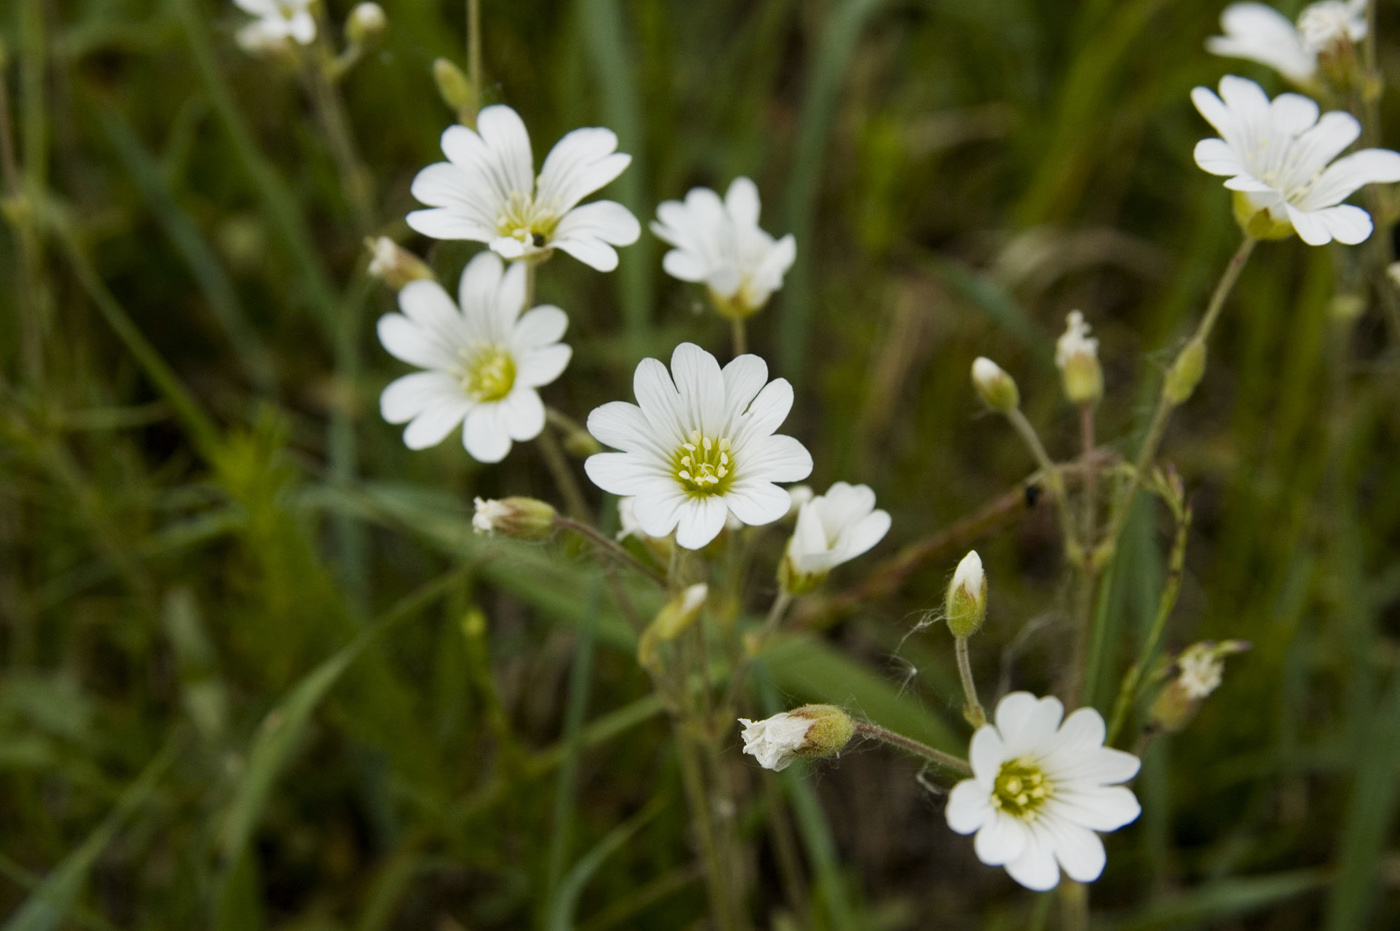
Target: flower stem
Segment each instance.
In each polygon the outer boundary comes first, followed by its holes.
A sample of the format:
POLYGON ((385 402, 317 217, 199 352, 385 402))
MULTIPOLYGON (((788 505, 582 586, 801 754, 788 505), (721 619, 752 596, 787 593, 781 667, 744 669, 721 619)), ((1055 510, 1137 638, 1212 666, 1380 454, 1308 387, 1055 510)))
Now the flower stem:
POLYGON ((965 698, 964 716, 974 729, 986 725, 986 713, 978 697, 970 663, 968 637, 956 637, 955 642, 955 651, 958 668, 965 698))
POLYGON ((1054 498, 1062 527, 1067 557, 1074 564, 1081 562, 1082 550, 1075 531, 1075 523, 1069 507, 1063 478, 1059 469, 1050 458, 1033 426, 1018 407, 1004 413, 1007 419, 1022 438, 1039 466, 1054 498))
MULTIPOLYGON (((1168 394, 1165 382, 1126 489, 1117 497, 1108 531, 1094 554, 1094 564, 1101 566, 1110 558, 1129 515, 1136 493, 1142 486, 1144 478, 1154 459, 1172 412, 1177 405, 1168 394)), ((1205 346, 1228 297, 1257 242, 1255 238, 1247 234, 1227 266, 1213 293, 1204 315, 1191 338, 1185 345, 1187 349, 1197 342, 1205 346)))
POLYGON ((745 320, 739 317, 733 317, 731 320, 731 326, 734 356, 738 356, 747 353, 747 344, 746 325, 745 320))
POLYGON ((855 721, 856 733, 885 743, 946 768, 968 776, 973 774, 970 764, 961 758, 937 750, 911 738, 906 737, 866 721, 855 721))
POLYGON ((559 442, 552 431, 552 425, 547 424, 538 438, 542 455, 550 471, 572 517, 583 522, 591 522, 591 511, 559 442))
MULTIPOLYGON (((1076 570, 1074 615, 1075 625, 1075 639, 1065 692, 1069 707, 1078 707, 1082 698, 1089 652, 1093 636, 1095 596, 1098 584, 1099 568, 1092 560, 1083 560, 1076 570)), ((1096 486, 1097 470, 1094 464, 1095 436, 1094 405, 1084 403, 1080 408, 1080 429, 1082 450, 1081 467, 1081 531, 1085 552, 1094 552, 1097 533, 1096 486)))
POLYGON ((557 514, 554 522, 556 527, 573 532, 583 537, 593 544, 602 552, 618 562, 641 573, 661 586, 665 587, 665 581, 659 572, 641 562, 623 547, 611 540, 587 523, 557 514))

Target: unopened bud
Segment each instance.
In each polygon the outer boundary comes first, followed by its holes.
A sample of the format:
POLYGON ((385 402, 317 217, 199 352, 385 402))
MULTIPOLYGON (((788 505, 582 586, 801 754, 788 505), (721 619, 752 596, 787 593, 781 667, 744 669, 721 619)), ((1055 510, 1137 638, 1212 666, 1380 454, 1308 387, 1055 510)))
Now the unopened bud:
POLYGON ((1193 338, 1181 351, 1168 372, 1163 389, 1164 396, 1172 405, 1179 405, 1185 402, 1192 394, 1202 378, 1206 367, 1207 357, 1206 345, 1200 338, 1193 338))
POLYGON ((413 280, 430 279, 435 277, 429 266, 414 254, 404 249, 387 237, 380 236, 376 239, 366 237, 365 244, 371 255, 368 272, 372 276, 380 279, 395 290, 399 290, 413 280))
POLYGON ((754 756, 762 767, 780 772, 798 758, 821 758, 837 754, 848 744, 855 731, 855 723, 847 713, 834 705, 808 705, 758 721, 739 718, 743 727, 744 752, 754 756))
POLYGON ((945 608, 947 624, 955 637, 961 639, 972 635, 983 625, 986 613, 987 583, 981 560, 976 551, 970 551, 958 565, 947 591, 945 608))
POLYGON ((433 64, 433 76, 442 100, 457 113, 459 121, 466 125, 474 125, 479 102, 477 91, 459 67, 446 58, 437 58, 433 64))
POLYGON ((974 362, 972 368, 972 379, 974 386, 984 403, 993 410, 1002 413, 1007 413, 1019 407, 1019 391, 1014 379, 993 361, 985 357, 978 357, 974 362))
POLYGON ((387 28, 387 18, 384 10, 377 2, 358 3, 352 10, 346 22, 346 37, 351 46, 369 46, 377 43, 387 28))
POLYGON ((509 497, 500 500, 476 498, 472 523, 474 531, 479 534, 497 533, 510 538, 536 542, 549 539, 554 535, 556 510, 546 502, 524 497, 509 497))
POLYGON ((1203 702, 1223 681, 1224 657, 1250 649, 1250 644, 1244 641, 1233 640, 1219 643, 1205 641, 1192 645, 1180 653, 1175 662, 1176 673, 1154 700, 1150 715, 1152 726, 1169 734, 1182 730, 1194 717, 1203 702))
POLYGON ((1074 310, 1067 316, 1067 328, 1057 341, 1056 362, 1062 373, 1062 381, 1067 398, 1076 405, 1095 404, 1103 397, 1103 375, 1098 356, 1098 340, 1089 336, 1091 329, 1080 311, 1074 310))
POLYGON ((638 640, 638 661, 644 668, 656 668, 659 660, 658 650, 661 644, 673 641, 683 633, 699 618, 708 597, 708 586, 703 583, 697 583, 686 588, 665 604, 638 640))
POLYGON ((791 554, 791 538, 778 567, 778 580, 781 591, 791 597, 807 594, 819 587, 827 576, 828 572, 804 572, 798 568, 791 554))

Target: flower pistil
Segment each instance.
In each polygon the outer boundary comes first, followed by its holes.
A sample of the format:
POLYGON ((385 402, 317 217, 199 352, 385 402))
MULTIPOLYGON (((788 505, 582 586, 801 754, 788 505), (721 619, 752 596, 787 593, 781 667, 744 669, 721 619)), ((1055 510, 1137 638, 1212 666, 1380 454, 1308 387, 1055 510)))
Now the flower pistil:
POLYGON ((674 455, 676 475, 682 486, 691 497, 705 497, 724 494, 730 485, 733 468, 730 452, 731 444, 728 437, 710 438, 697 429, 691 431, 687 442, 678 447, 674 455))

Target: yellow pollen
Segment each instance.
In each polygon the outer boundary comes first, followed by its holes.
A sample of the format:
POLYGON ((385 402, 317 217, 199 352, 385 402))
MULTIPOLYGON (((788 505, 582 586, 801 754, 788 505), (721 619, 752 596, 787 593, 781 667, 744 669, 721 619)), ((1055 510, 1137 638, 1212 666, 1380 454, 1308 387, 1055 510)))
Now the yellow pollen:
POLYGON ((497 232, 499 236, 516 239, 523 244, 537 248, 546 247, 561 217, 551 204, 543 204, 536 201, 531 195, 520 192, 512 192, 503 207, 497 222, 497 232))
POLYGON ((460 352, 463 364, 458 380, 465 394, 477 402, 488 402, 500 400, 508 395, 513 387, 516 374, 514 360, 505 346, 497 344, 478 342, 460 352))
POLYGON ((1051 795, 1052 787, 1037 764, 1022 757, 1003 763, 995 781, 991 800, 993 805, 1013 816, 1029 820, 1051 795))
POLYGON ((727 437, 716 438, 704 435, 698 430, 693 430, 672 455, 676 476, 687 493, 695 497, 706 497, 726 492, 732 479, 733 465, 730 454, 731 444, 727 437))

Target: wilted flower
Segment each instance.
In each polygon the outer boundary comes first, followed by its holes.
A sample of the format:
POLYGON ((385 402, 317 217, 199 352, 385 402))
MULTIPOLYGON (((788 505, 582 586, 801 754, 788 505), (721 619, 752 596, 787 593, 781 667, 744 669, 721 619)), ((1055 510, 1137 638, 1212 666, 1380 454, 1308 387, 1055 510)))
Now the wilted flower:
POLYGON ((739 355, 721 370, 714 356, 693 344, 683 343, 674 349, 670 371, 657 359, 644 359, 635 370, 634 390, 638 403, 611 402, 593 410, 586 425, 596 439, 622 452, 605 452, 586 459, 585 470, 593 482, 610 493, 634 497, 631 510, 644 533, 657 538, 675 531, 677 544, 688 549, 701 549, 721 532, 730 514, 744 524, 759 526, 778 520, 790 509, 789 493, 773 483, 799 481, 811 472, 812 458, 800 441, 773 433, 791 410, 793 391, 786 379, 767 382, 767 364, 756 355, 739 355))
POLYGON ((760 201, 756 184, 742 176, 731 183, 723 202, 715 191, 700 186, 689 191, 684 202, 666 201, 657 206, 658 219, 651 223, 652 232, 674 248, 663 257, 663 267, 670 275, 686 282, 704 282, 718 311, 728 317, 741 319, 759 311, 782 285, 783 276, 795 260, 796 242, 790 233, 778 241, 759 227, 760 201))
POLYGON ((533 541, 547 540, 554 535, 556 510, 546 502, 524 497, 510 497, 500 500, 478 498, 474 500, 473 530, 480 535, 497 533, 510 538, 533 541))
POLYGON ((974 776, 958 783, 950 793, 945 815, 950 828, 961 834, 976 834, 974 845, 979 860, 991 866, 1004 866, 1013 879, 1036 892, 1052 889, 1059 883, 1061 869, 1076 882, 1094 882, 1101 874, 1107 857, 1097 832, 1114 831, 1139 817, 1140 806, 1132 790, 1119 784, 1135 777, 1141 763, 1135 755, 1103 746, 1106 726, 1095 709, 1081 708, 1062 721, 1063 707, 1059 700, 1017 691, 1003 698, 996 709, 995 724, 984 724, 973 736, 969 753, 974 776))
POLYGON ((887 512, 875 509, 876 496, 868 486, 836 482, 824 495, 812 497, 800 507, 794 532, 788 543, 780 573, 784 589, 794 594, 812 590, 836 566, 862 555, 882 540, 890 528, 891 518, 887 512))
POLYGON ((833 705, 808 705, 759 721, 738 719, 743 726, 744 752, 754 756, 762 767, 780 772, 798 758, 820 758, 838 753, 849 742, 855 731, 854 722, 845 711, 833 705))
POLYGON ((258 18, 238 30, 236 41, 247 52, 260 55, 283 48, 290 40, 302 45, 310 44, 316 36, 316 24, 310 8, 314 0, 235 0, 236 5, 245 12, 258 18))
POLYGON ((1256 82, 1230 75, 1220 81, 1220 96, 1201 86, 1192 91, 1192 99, 1200 112, 1222 136, 1198 142, 1195 151, 1196 164, 1209 173, 1228 177, 1225 186, 1235 192, 1236 216, 1249 232, 1259 238, 1280 238, 1294 231, 1309 245, 1323 245, 1334 239, 1347 245, 1362 242, 1372 233, 1372 221, 1366 210, 1340 202, 1367 183, 1400 181, 1400 153, 1383 149, 1365 149, 1328 163, 1359 137, 1361 129, 1357 119, 1339 110, 1319 116, 1319 106, 1309 98, 1287 92, 1271 101, 1256 82))
POLYGON ((1067 328, 1057 341, 1056 350, 1056 363, 1060 370, 1066 395, 1071 402, 1078 405, 1096 403, 1103 395, 1103 376, 1098 357, 1098 340, 1089 336, 1091 329, 1080 311, 1074 310, 1067 315, 1067 328))
POLYGON ((434 278, 432 271, 420 258, 404 249, 387 237, 381 236, 377 238, 366 238, 366 245, 370 252, 371 259, 367 269, 370 275, 380 279, 397 290, 403 288, 409 281, 434 278))
POLYGON ((1180 731, 1193 719, 1204 699, 1216 690, 1223 681, 1224 661, 1226 656, 1248 650, 1250 645, 1246 641, 1231 640, 1222 642, 1204 641, 1189 646, 1175 658, 1176 673, 1157 695, 1150 710, 1150 720, 1153 727, 1170 733, 1180 731))
POLYGON ((571 359, 571 348, 559 342, 567 327, 567 316, 557 307, 541 306, 525 311, 525 268, 516 265, 506 271, 496 254, 484 252, 474 257, 461 276, 458 306, 435 280, 410 281, 398 294, 401 313, 382 316, 377 327, 380 340, 391 355, 427 371, 404 376, 389 384, 381 396, 381 412, 388 423, 408 423, 403 440, 411 450, 434 446, 463 421, 463 443, 469 455, 482 462, 499 462, 509 453, 513 441, 527 441, 539 435, 545 424, 545 411, 537 389, 556 380, 571 359))
POLYGON ((407 223, 418 232, 438 239, 481 241, 505 259, 544 259, 556 248, 603 272, 615 269, 619 260, 613 246, 633 244, 640 236, 639 222, 624 206, 610 200, 578 206, 580 200, 614 180, 630 164, 631 156, 616 152, 617 136, 606 128, 580 128, 565 135, 549 153, 536 180, 530 140, 522 120, 509 106, 495 105, 479 111, 476 131, 456 124, 443 133, 441 144, 448 161, 431 165, 419 172, 410 188, 414 197, 431 207, 408 214, 407 223))
POLYGON ((1335 53, 1339 48, 1359 43, 1367 34, 1366 10, 1367 0, 1326 0, 1306 7, 1295 24, 1273 7, 1253 2, 1231 4, 1222 12, 1221 25, 1225 35, 1208 39, 1205 46, 1213 54, 1256 61, 1273 68, 1286 78, 1300 86, 1309 86, 1317 76, 1319 57, 1335 53))

